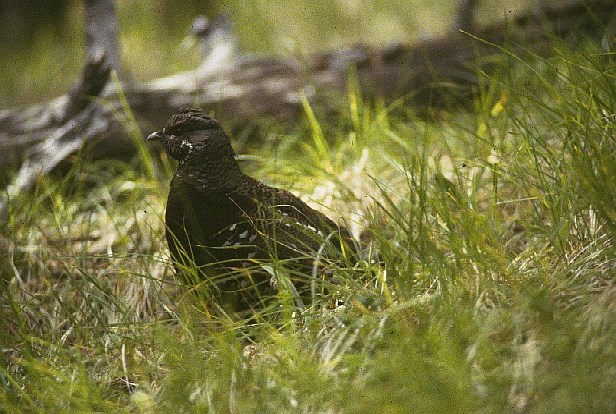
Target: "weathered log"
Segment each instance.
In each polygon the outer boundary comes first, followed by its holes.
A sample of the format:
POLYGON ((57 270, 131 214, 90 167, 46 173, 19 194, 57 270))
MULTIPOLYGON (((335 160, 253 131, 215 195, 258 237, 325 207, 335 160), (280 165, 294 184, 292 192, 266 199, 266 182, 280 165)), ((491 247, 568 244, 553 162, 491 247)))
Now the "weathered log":
POLYGON ((115 12, 115 0, 85 0, 86 56, 86 61, 92 61, 101 53, 105 53, 108 64, 115 72, 120 72, 120 51, 118 33, 119 30, 118 25, 117 16, 115 12))
MULTIPOLYGON (((143 133, 159 126, 181 106, 192 105, 196 102, 226 123, 246 123, 264 116, 298 117, 301 113, 301 97, 303 93, 316 105, 331 109, 338 107, 332 97, 346 92, 350 67, 353 68, 363 93, 391 100, 403 96, 420 107, 441 103, 449 97, 468 98, 476 82, 476 56, 496 51, 462 33, 452 33, 443 38, 426 40, 410 45, 396 44, 381 49, 359 46, 340 51, 315 55, 302 64, 296 59, 246 56, 239 53, 228 22, 223 19, 208 27, 200 27, 200 33, 205 35, 204 45, 207 55, 198 69, 140 85, 125 85, 124 93, 143 133)), ((90 152, 94 158, 130 156, 135 153, 135 146, 122 118, 126 115, 118 90, 108 83, 109 69, 100 60, 89 62, 84 71, 80 84, 69 94, 49 102, 23 109, 0 111, 0 165, 19 167, 17 175, 0 200, 0 209, 16 193, 30 185, 36 175, 49 171, 84 143, 91 144, 90 152)), ((508 36, 539 49, 548 49, 551 35, 567 36, 573 33, 600 38, 610 18, 616 11, 616 0, 597 0, 584 4, 574 3, 520 17, 513 22, 493 26, 475 31, 477 37, 499 44, 508 36), (546 32, 546 23, 553 28, 546 32)))
POLYGON ((31 135, 23 134, 17 135, 18 140, 8 139, 2 153, 9 153, 11 144, 23 148, 26 156, 16 176, 0 195, 0 219, 4 215, 7 204, 20 192, 30 187, 37 176, 47 173, 91 139, 102 134, 109 129, 109 117, 103 113, 104 107, 90 98, 100 94, 107 84, 110 74, 110 70, 105 58, 102 52, 85 66, 81 80, 65 98, 58 98, 50 104, 31 108, 29 110, 16 113, 13 119, 21 123, 12 125, 14 129, 16 125, 30 125, 31 135))

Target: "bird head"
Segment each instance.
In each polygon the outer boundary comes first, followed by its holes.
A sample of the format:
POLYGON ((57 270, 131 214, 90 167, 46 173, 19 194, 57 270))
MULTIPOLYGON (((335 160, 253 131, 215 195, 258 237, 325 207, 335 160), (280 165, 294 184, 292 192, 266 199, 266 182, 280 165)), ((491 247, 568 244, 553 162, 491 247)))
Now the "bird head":
POLYGON ((146 140, 150 142, 162 142, 167 152, 176 160, 183 162, 192 156, 197 155, 202 158, 225 159, 229 158, 234 159, 234 153, 229 138, 226 134, 217 120, 206 115, 200 108, 181 108, 179 112, 172 116, 164 128, 149 135, 146 140))

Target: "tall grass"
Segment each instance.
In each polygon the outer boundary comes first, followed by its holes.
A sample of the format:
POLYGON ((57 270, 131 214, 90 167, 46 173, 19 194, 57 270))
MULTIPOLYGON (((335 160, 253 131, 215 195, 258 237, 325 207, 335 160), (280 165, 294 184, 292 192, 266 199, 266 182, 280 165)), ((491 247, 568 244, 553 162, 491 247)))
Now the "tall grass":
POLYGON ((440 114, 435 120, 420 119, 401 102, 390 105, 365 100, 353 84, 339 120, 319 118, 305 102, 306 118, 292 133, 273 135, 245 166, 255 177, 291 189, 332 217, 343 217, 370 253, 353 270, 345 269, 336 291, 337 305, 315 307, 310 318, 298 319, 292 304, 284 305, 282 323, 249 323, 205 314, 197 299, 174 279, 164 242, 162 217, 168 171, 154 173, 138 165, 77 163, 67 177, 41 179, 35 191, 14 201, 3 237, 9 251, 1 257, 4 279, 0 305, 0 336, 3 364, 0 370, 0 406, 6 412, 389 412, 614 412, 616 344, 615 230, 616 82, 613 62, 590 43, 578 52, 559 44, 550 59, 516 53, 500 54, 500 70, 483 76, 481 92, 469 109, 440 114))

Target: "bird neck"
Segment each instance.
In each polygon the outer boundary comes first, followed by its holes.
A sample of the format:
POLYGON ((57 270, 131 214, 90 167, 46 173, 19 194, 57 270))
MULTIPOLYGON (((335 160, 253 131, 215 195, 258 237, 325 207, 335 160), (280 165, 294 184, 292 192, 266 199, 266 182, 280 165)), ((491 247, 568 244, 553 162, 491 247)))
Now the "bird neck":
POLYGON ((221 189, 232 187, 239 185, 246 177, 241 171, 237 162, 233 157, 211 158, 213 157, 200 157, 193 159, 189 158, 180 164, 178 171, 182 176, 188 176, 193 179, 197 179, 203 188, 212 190, 221 189))

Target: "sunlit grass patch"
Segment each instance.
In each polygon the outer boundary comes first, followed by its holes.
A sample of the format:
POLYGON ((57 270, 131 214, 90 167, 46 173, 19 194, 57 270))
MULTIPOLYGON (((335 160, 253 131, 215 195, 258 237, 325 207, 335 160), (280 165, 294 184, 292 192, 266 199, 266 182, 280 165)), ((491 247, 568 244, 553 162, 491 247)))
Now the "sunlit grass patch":
MULTIPOLYGON (((0 337, 3 363, 0 373, 0 404, 12 411, 61 411, 69 408, 105 412, 219 411, 224 412, 614 412, 616 354, 614 212, 616 82, 612 63, 591 44, 579 53, 560 45, 551 58, 504 54, 497 75, 484 74, 480 96, 465 110, 439 114, 432 119, 419 118, 400 102, 390 105, 366 101, 352 84, 339 119, 308 115, 293 132, 272 133, 262 148, 240 156, 242 166, 257 178, 291 190, 333 219, 343 219, 365 249, 357 265, 341 261, 335 270, 340 278, 301 312, 287 289, 269 315, 246 320, 210 314, 189 287, 175 278, 165 245, 163 215, 168 171, 123 164, 76 164, 64 178, 42 178, 33 192, 13 201, 2 235, 10 253, 0 256, 4 270, 0 307, 0 337)), ((281 278, 291 273, 281 262, 253 263, 281 278)))

